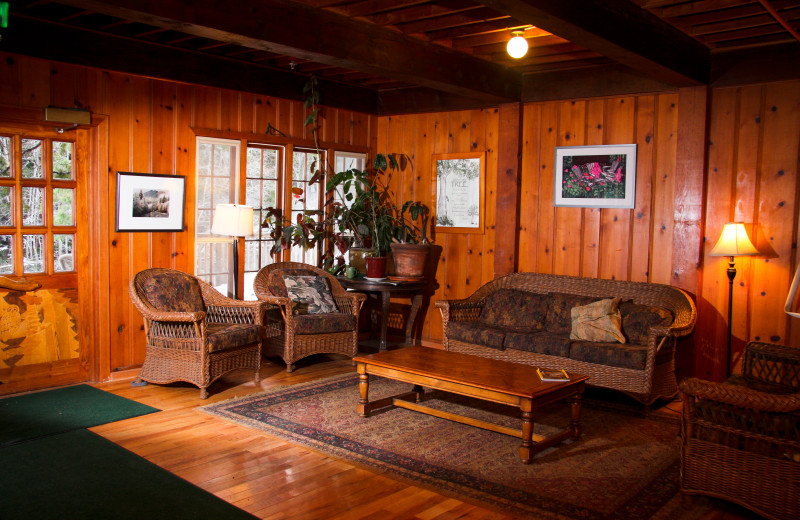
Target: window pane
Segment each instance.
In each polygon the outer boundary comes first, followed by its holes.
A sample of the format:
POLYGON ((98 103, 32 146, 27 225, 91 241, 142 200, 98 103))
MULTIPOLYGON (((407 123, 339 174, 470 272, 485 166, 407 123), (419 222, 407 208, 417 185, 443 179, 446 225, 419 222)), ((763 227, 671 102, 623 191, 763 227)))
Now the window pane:
POLYGON ((22 151, 21 155, 22 167, 22 178, 44 178, 42 164, 42 153, 43 141, 30 139, 22 139, 22 151))
POLYGON ((269 179, 278 179, 278 150, 263 150, 263 161, 262 178, 269 179))
POLYGON ((231 186, 231 180, 227 177, 222 178, 213 178, 213 199, 214 205, 221 203, 230 203, 232 202, 230 190, 231 186))
POLYGON ((213 147, 213 175, 223 175, 228 176, 233 169, 231 166, 231 154, 233 147, 227 145, 215 144, 213 147))
POLYGON ((257 210, 261 208, 261 181, 259 180, 248 179, 246 182, 246 191, 245 204, 252 206, 257 210))
POLYGON ((13 225, 13 214, 12 210, 13 192, 13 188, 9 186, 2 186, 0 189, 0 226, 9 226, 13 225))
POLYGON ((72 156, 73 143, 67 142, 61 142, 55 141, 52 143, 53 151, 52 161, 53 175, 53 179, 73 179, 73 169, 72 156))
POLYGON ((208 235, 210 234, 213 210, 198 210, 196 214, 196 235, 208 235))
POLYGON ((262 208, 273 207, 277 207, 278 193, 278 182, 275 180, 270 180, 268 181, 263 181, 262 188, 262 201, 261 206, 262 208))
POLYGON ((74 258, 73 253, 74 235, 70 234, 53 234, 54 272, 69 272, 74 271, 74 258))
POLYGON ((0 136, 0 177, 11 177, 11 166, 12 162, 11 157, 11 149, 12 141, 10 137, 0 136))
POLYGON ((247 172, 247 177, 254 178, 261 178, 262 149, 248 147, 247 152, 246 164, 247 172))
POLYGON ((44 272, 44 235, 39 234, 37 235, 23 235, 23 271, 26 273, 39 273, 44 272))
POLYGON ((59 188, 53 188, 53 226, 70 226, 74 225, 73 205, 74 193, 75 189, 59 188))
POLYGON ((13 235, 0 235, 0 274, 13 274, 14 270, 13 243, 13 235))
POLYGON ((210 274, 211 270, 211 243, 198 243, 196 248, 195 265, 195 275, 200 276, 210 274))
POLYGON ((38 187, 22 187, 22 195, 23 225, 28 226, 40 226, 44 225, 44 201, 45 189, 38 187))
POLYGON ((206 143, 201 143, 198 145, 197 164, 198 175, 203 176, 210 176, 212 172, 211 163, 213 145, 206 143))
POLYGON ((259 256, 260 242, 249 240, 245 242, 245 265, 244 267, 246 272, 251 271, 258 271, 259 267, 259 256))

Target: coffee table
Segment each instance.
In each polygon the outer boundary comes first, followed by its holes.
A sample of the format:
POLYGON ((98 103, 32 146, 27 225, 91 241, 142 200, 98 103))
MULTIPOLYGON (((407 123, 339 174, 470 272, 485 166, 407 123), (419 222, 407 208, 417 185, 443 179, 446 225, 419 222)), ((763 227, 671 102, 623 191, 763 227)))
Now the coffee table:
POLYGON ((578 439, 580 432, 581 399, 588 376, 570 373, 570 380, 565 382, 542 382, 536 371, 536 367, 425 347, 413 346, 354 358, 359 376, 360 395, 357 410, 361 416, 368 417, 371 411, 389 406, 399 407, 520 438, 519 455, 523 463, 529 464, 537 452, 571 438, 578 439), (519 430, 423 406, 424 387, 432 388, 493 402, 515 406, 521 410, 521 429, 519 430), (533 434, 534 413, 542 407, 560 400, 568 400, 571 404, 571 422, 565 429, 548 436, 533 434), (369 402, 369 375, 377 376, 414 384, 410 392, 369 402))

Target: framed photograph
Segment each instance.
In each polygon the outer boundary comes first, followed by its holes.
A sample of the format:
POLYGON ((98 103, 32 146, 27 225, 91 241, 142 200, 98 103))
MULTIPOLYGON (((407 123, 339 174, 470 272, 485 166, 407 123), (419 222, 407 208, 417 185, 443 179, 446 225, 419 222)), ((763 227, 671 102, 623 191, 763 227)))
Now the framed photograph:
POLYGON ((167 231, 182 231, 184 223, 185 183, 185 176, 123 172, 117 172, 116 213, 116 222, 115 231, 120 232, 144 231, 148 232, 167 231))
POLYGON ((635 202, 636 158, 636 143, 623 145, 612 145, 561 147, 555 147, 555 167, 554 206, 609 208, 634 208, 635 202))
POLYGON ((484 189, 485 177, 483 153, 451 153, 449 154, 435 154, 433 158, 434 172, 436 181, 435 198, 435 227, 440 232, 483 233, 484 224, 484 189))

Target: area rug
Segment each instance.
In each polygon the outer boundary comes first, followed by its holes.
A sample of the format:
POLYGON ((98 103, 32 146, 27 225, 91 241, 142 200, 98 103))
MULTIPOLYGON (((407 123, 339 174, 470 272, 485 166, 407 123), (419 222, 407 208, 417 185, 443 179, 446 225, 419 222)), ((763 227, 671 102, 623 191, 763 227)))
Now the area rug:
POLYGON ((0 487, 2 494, 0 517, 6 520, 67 520, 110 519, 125 520, 164 519, 177 520, 182 519, 251 520, 255 517, 125 449, 84 428, 0 448, 0 487))
MULTIPOLYGON (((290 386, 202 407, 205 412, 270 434, 396 478, 487 507, 522 516, 549 519, 598 519, 693 518, 701 516, 703 511, 682 509, 679 491, 678 417, 613 409, 613 407, 584 405, 581 437, 541 452, 529 466, 521 463, 518 456, 519 439, 399 408, 385 408, 364 419, 355 412, 358 399, 357 376, 353 374, 290 386)), ((434 391, 428 393, 427 405, 519 429, 518 411, 502 406, 434 391)), ((569 406, 556 404, 538 416, 534 433, 545 434, 569 424, 569 406)), ((379 378, 370 378, 370 401, 410 390, 410 385, 379 378)))
POLYGON ((78 385, 0 399, 0 446, 7 446, 37 438, 112 422, 160 411, 157 409, 87 385, 78 385))

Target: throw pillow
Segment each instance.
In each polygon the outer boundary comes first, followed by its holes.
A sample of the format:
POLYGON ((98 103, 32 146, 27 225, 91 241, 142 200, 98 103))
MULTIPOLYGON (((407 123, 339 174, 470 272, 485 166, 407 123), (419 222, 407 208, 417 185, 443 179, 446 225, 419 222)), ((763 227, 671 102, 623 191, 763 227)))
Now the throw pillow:
POLYGON ((330 291, 327 280, 323 277, 317 276, 285 276, 284 280, 288 296, 293 303, 293 314, 315 314, 334 313, 338 311, 330 291))
POLYGON ((621 331, 622 320, 619 306, 621 298, 603 300, 582 306, 576 306, 571 309, 572 323, 572 328, 569 339, 599 342, 614 342, 625 343, 625 337, 621 331))

